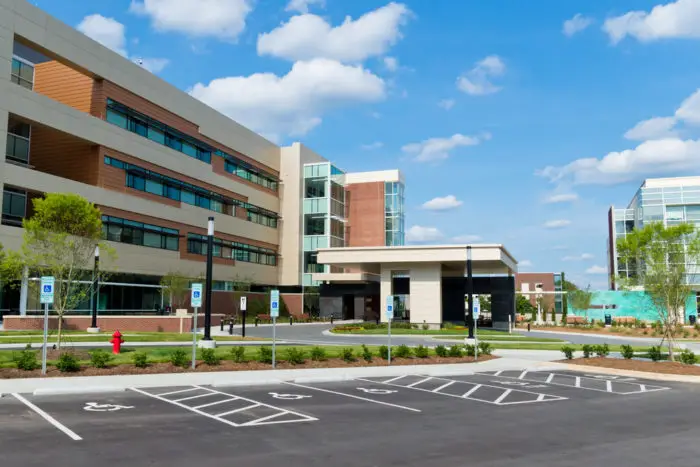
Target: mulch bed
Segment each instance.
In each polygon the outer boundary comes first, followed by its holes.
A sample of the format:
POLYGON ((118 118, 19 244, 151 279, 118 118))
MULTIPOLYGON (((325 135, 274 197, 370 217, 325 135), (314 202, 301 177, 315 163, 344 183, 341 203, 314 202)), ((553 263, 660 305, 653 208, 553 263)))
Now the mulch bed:
MULTIPOLYGON (((89 376, 126 375, 176 373, 184 373, 193 372, 190 368, 175 367, 170 363, 152 363, 146 368, 138 368, 131 364, 116 365, 103 369, 94 368, 89 366, 82 366, 80 372, 68 373, 62 373, 54 367, 47 368, 47 377, 89 376)), ((341 359, 331 358, 325 361, 316 361, 308 360, 302 365, 293 365, 283 361, 277 363, 277 369, 341 368, 379 366, 387 366, 387 361, 377 358, 370 363, 360 360, 350 363, 341 359)), ((257 362, 235 363, 224 359, 220 365, 211 366, 198 362, 195 372, 238 371, 271 370, 271 365, 257 362)), ((392 359, 392 366, 427 364, 446 364, 471 363, 475 361, 473 357, 451 358, 430 357, 423 359, 416 358, 400 359, 392 359)), ((41 371, 37 370, 29 372, 13 368, 0 368, 0 379, 23 378, 34 378, 41 377, 41 371)), ((496 356, 479 356, 478 362, 499 358, 496 356)))
POLYGON ((578 358, 570 360, 561 360, 560 363, 563 363, 599 367, 666 374, 689 375, 695 375, 700 376, 700 366, 688 365, 677 362, 652 362, 646 361, 606 358, 578 358))

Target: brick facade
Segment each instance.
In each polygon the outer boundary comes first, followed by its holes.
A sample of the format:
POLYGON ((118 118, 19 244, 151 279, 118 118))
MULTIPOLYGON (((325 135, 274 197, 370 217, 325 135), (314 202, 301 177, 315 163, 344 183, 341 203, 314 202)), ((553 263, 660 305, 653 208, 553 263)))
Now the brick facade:
POLYGON ((382 246, 386 244, 385 233, 385 201, 384 182, 368 182, 347 185, 346 191, 349 198, 348 221, 346 236, 347 246, 351 247, 374 246, 382 246))

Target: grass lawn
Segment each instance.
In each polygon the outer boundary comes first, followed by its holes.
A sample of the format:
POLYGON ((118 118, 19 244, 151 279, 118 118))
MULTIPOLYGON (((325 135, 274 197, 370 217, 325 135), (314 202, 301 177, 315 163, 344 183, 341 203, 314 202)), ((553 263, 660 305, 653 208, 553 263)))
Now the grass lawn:
MULTIPOLYGON (((191 333, 151 333, 129 332, 123 332, 126 345, 130 342, 192 342, 192 337, 191 333)), ((0 334, 0 344, 8 344, 43 343, 43 331, 2 331, 0 334)), ((111 338, 111 333, 90 334, 83 331, 65 331, 63 337, 63 341, 68 344, 72 342, 108 342, 111 338)), ((266 339, 246 337, 245 339, 239 336, 216 336, 216 340, 225 341, 256 340, 268 340, 266 339)), ((57 333, 53 331, 49 333, 48 340, 51 344, 55 343, 57 338, 57 333)))

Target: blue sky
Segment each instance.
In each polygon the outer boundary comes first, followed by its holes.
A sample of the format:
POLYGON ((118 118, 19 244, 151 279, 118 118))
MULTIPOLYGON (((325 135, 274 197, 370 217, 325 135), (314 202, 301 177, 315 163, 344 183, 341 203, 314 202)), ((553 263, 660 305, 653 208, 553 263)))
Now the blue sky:
POLYGON ((538 0, 534 2, 507 0, 409 0, 391 3, 377 0, 95 0, 37 0, 32 3, 133 60, 139 59, 162 78, 279 143, 301 141, 349 172, 400 168, 406 176, 407 227, 411 241, 429 243, 471 241, 505 244, 526 271, 564 271, 581 286, 606 287, 606 211, 610 205, 625 206, 646 176, 698 175, 700 144, 696 128, 700 121, 700 63, 696 58, 700 41, 700 0, 538 0))

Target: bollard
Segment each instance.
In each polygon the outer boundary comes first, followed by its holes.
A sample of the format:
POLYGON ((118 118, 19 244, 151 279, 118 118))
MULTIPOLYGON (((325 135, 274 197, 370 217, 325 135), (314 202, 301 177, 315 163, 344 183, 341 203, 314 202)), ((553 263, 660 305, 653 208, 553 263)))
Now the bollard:
POLYGON ((221 319, 220 326, 220 331, 223 331, 224 329, 224 319, 221 319))
POLYGON ((334 315, 331 315, 330 320, 330 324, 333 324, 334 320, 334 315))
POLYGON ((379 325, 380 323, 380 318, 378 315, 376 319, 376 324, 379 325))
POLYGON ((530 331, 531 325, 532 324, 528 322, 527 329, 529 333, 530 331))
POLYGON ((293 325, 293 318, 291 315, 289 318, 289 322, 290 326, 293 325))
POLYGON ((259 326, 258 325, 258 319, 256 316, 255 321, 255 327, 259 326))
POLYGON ((232 335, 233 333, 234 321, 233 319, 229 321, 229 335, 232 335))

